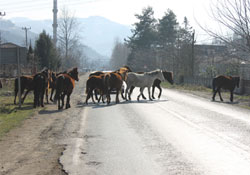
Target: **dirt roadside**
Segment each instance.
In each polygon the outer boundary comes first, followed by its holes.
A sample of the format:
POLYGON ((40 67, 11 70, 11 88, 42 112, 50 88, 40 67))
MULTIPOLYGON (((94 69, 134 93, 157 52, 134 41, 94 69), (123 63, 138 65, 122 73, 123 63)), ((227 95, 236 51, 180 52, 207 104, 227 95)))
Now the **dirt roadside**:
POLYGON ((72 121, 73 117, 77 122, 76 118, 81 110, 83 110, 84 93, 84 89, 87 76, 85 75, 81 75, 79 83, 78 81, 71 97, 71 108, 67 110, 58 111, 56 104, 50 104, 23 122, 21 126, 12 130, 3 137, 0 142, 0 174, 3 175, 63 175, 67 174, 63 170, 58 160, 65 147, 61 141, 67 137, 65 130, 66 125, 72 121))

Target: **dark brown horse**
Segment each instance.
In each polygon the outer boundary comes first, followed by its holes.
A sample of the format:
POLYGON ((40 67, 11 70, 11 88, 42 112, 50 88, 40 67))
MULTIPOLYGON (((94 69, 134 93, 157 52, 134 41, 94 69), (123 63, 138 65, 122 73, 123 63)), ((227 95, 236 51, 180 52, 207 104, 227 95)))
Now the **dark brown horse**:
MULTIPOLYGON (((23 103, 27 95, 30 91, 34 90, 34 84, 33 82, 34 76, 22 76, 20 77, 21 91, 21 97, 25 89, 26 89, 25 95, 24 96, 21 100, 21 103, 23 103)), ((16 104, 16 99, 18 92, 18 78, 16 78, 14 84, 14 93, 15 97, 14 98, 14 104, 16 104)))
MULTIPOLYGON (((99 100, 97 97, 98 102, 100 101, 101 97, 103 97, 104 94, 107 94, 107 89, 104 83, 104 74, 100 74, 99 76, 94 75, 90 76, 86 83, 86 93, 87 95, 85 103, 88 104, 88 101, 91 96, 93 103, 95 103, 93 96, 93 91, 95 90, 95 93, 97 93, 96 91, 99 91, 100 95, 99 100)), ((104 100, 103 101, 104 103, 104 100)))
POLYGON ((107 104, 109 104, 111 100, 110 94, 113 89, 117 90, 116 91, 116 103, 119 103, 119 94, 121 90, 123 83, 123 78, 121 77, 125 77, 126 72, 123 72, 123 74, 115 72, 113 72, 105 74, 105 85, 107 89, 107 104))
POLYGON ((45 69, 44 69, 39 73, 37 73, 34 77, 33 81, 34 85, 34 103, 33 107, 35 108, 40 106, 44 107, 44 101, 43 103, 44 97, 44 93, 45 95, 46 88, 48 88, 49 71, 46 67, 45 69))
MULTIPOLYGON (((152 98, 155 99, 154 95, 155 89, 156 86, 159 90, 160 91, 158 97, 160 99, 162 93, 162 89, 160 85, 162 81, 158 79, 155 79, 152 86, 152 98)), ((163 75, 166 81, 167 80, 172 86, 174 82, 173 79, 173 73, 171 72, 166 71, 162 71, 163 75)), ((130 94, 132 93, 134 88, 136 87, 132 86, 130 89, 130 94)), ((143 95, 145 94, 142 94, 142 98, 145 99, 147 98, 143 95)), ((140 72, 138 73, 142 73, 144 72, 140 72)), ((130 95, 129 98, 130 100, 130 95)))
POLYGON ((233 102, 233 92, 236 86, 239 88, 240 77, 238 76, 235 77, 229 76, 220 75, 218 76, 214 78, 213 77, 212 83, 213 91, 213 95, 212 100, 215 101, 215 97, 217 92, 219 93, 220 99, 222 102, 223 100, 221 96, 221 91, 220 93, 221 88, 227 90, 231 91, 230 92, 230 101, 233 102))
POLYGON ((71 107, 70 104, 70 96, 73 91, 73 90, 75 86, 75 80, 78 81, 79 81, 78 74, 78 70, 77 68, 73 68, 66 73, 58 75, 56 82, 56 94, 54 98, 54 101, 58 101, 58 110, 63 109, 64 105, 64 98, 66 94, 67 96, 66 105, 66 109, 71 107), (62 105, 60 105, 60 100, 62 101, 62 105))
MULTIPOLYGON (((95 71, 97 72, 93 72, 89 74, 89 78, 92 76, 100 76, 100 75, 104 76, 105 73, 101 71, 95 71)), ((99 95, 98 89, 94 89, 95 97, 95 99, 99 101, 100 98, 98 98, 98 93, 99 95)))

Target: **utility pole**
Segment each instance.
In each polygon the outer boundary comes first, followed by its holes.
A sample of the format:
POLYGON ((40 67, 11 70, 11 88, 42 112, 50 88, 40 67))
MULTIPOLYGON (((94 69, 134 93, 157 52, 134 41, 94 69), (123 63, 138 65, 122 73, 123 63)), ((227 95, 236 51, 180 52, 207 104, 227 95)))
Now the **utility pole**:
POLYGON ((31 29, 31 27, 27 28, 28 27, 22 27, 23 30, 25 30, 25 36, 26 48, 28 48, 27 37, 27 31, 31 29))
MULTIPOLYGON (((0 69, 2 64, 1 63, 2 57, 1 59, 2 52, 1 54, 2 49, 1 46, 2 42, 1 31, 0 29, 0 69)), ((0 20, 1 18, 2 17, 6 15, 6 13, 4 12, 0 12, 0 20)))
POLYGON ((53 43, 56 48, 57 38, 57 26, 58 28, 57 19, 57 11, 58 13, 57 4, 57 0, 53 0, 53 11, 52 9, 53 15, 53 25, 52 23, 53 31, 53 43))
POLYGON ((191 76, 194 77, 194 51, 195 37, 195 29, 192 34, 192 52, 191 65, 191 76))

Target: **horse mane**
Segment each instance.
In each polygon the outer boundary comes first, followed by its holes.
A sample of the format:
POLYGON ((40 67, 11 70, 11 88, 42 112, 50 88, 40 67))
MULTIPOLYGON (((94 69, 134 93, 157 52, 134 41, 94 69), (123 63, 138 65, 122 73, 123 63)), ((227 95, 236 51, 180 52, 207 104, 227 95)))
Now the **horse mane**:
POLYGON ((162 71, 159 69, 157 69, 149 72, 145 72, 145 74, 154 75, 158 74, 158 73, 162 71))

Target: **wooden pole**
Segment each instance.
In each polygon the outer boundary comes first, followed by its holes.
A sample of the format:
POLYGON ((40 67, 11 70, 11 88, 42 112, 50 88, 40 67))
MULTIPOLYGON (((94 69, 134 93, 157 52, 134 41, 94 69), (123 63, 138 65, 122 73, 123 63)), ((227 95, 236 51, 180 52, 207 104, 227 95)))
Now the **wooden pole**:
POLYGON ((17 60, 18 74, 18 90, 19 104, 19 108, 21 108, 21 87, 20 74, 21 74, 20 69, 20 50, 18 46, 17 47, 17 60))

